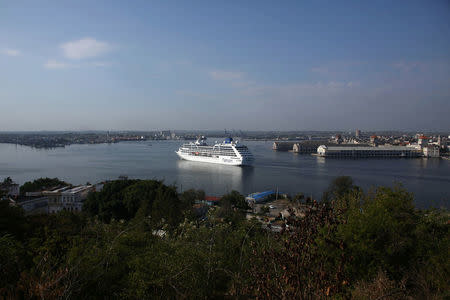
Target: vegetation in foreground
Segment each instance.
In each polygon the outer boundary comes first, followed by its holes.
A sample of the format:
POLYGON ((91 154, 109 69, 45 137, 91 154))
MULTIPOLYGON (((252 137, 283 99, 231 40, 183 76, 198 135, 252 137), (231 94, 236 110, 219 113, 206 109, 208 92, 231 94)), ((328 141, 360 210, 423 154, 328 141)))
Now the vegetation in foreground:
MULTIPOLYGON (((47 299, 70 298, 76 299, 119 298, 141 299, 154 298, 181 298, 204 299, 208 298, 311 299, 317 298, 358 299, 444 299, 450 297, 448 279, 450 274, 449 243, 449 216, 446 210, 419 210, 414 207, 412 195, 400 187, 380 187, 366 193, 354 185, 350 177, 341 177, 333 181, 320 203, 309 199, 304 217, 289 217, 281 234, 262 228, 258 221, 245 219, 246 203, 237 191, 223 197, 220 207, 210 210, 206 218, 198 218, 192 208, 195 200, 204 197, 204 192, 191 190, 178 194, 175 188, 154 180, 121 180, 108 183, 101 192, 92 193, 86 201, 83 214, 62 213, 54 215, 25 216, 22 210, 0 201, 0 297, 7 299, 47 299)), ((294 201, 303 201, 304 197, 297 196, 294 201)))

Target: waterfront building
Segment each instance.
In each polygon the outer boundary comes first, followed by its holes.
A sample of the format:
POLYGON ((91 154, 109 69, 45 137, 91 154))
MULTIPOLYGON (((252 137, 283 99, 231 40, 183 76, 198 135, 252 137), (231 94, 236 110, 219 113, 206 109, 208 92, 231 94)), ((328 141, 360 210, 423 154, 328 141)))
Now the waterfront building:
POLYGON ((273 150, 278 151, 292 151, 293 149, 294 144, 297 144, 294 142, 274 142, 272 148, 273 150))
MULTIPOLYGON (((355 144, 338 144, 324 140, 320 140, 316 141, 305 141, 299 142, 294 144, 292 149, 294 153, 298 153, 302 154, 309 153, 317 153, 317 150, 319 146, 323 145, 327 146, 331 146, 350 147, 355 147, 355 144)), ((359 146, 367 146, 369 145, 363 144, 359 144, 359 146)))
POLYGON ((313 153, 317 152, 317 148, 321 145, 325 145, 329 144, 329 142, 325 140, 320 140, 316 141, 305 141, 299 142, 294 144, 292 149, 294 153, 313 153))
POLYGON ((440 156, 440 149, 439 145, 428 145, 422 148, 423 154, 424 157, 435 158, 439 158, 440 156))
POLYGON ((90 185, 84 185, 71 188, 72 187, 66 187, 51 191, 45 191, 41 194, 48 197, 48 213, 55 213, 63 210, 70 211, 81 211, 84 200, 87 198, 88 193, 94 190, 94 186, 90 185))
POLYGON ((422 150, 418 147, 408 146, 389 146, 367 147, 352 147, 330 146, 320 145, 317 150, 317 155, 323 157, 348 158, 414 158, 423 156, 422 150))

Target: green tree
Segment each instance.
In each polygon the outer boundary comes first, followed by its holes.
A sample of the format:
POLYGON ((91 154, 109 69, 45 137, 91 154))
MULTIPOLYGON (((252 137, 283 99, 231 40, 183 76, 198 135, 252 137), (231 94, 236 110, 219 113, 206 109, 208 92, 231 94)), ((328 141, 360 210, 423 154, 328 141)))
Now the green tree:
POLYGON ((385 270, 391 275, 398 279, 403 271, 411 263, 414 256, 417 240, 414 233, 418 218, 414 208, 412 195, 397 185, 395 188, 379 187, 375 192, 365 195, 361 202, 356 202, 346 213, 346 221, 339 225, 338 236, 348 246, 348 253, 352 255, 353 261, 348 270, 354 278, 371 278, 375 276, 379 269, 385 270))
POLYGON ((348 176, 342 176, 335 178, 331 183, 329 187, 323 194, 323 196, 322 200, 325 201, 331 201, 344 196, 351 191, 354 187, 352 178, 348 176))
POLYGON ((112 218, 119 220, 123 219, 128 220, 130 216, 129 212, 134 210, 132 199, 126 208, 124 201, 124 193, 125 189, 139 182, 138 180, 117 180, 106 183, 101 191, 99 192, 90 193, 83 205, 83 209, 89 216, 96 216, 101 220, 105 222, 110 222, 112 218))
POLYGON ((0 277, 0 298, 4 296, 6 297, 14 298, 14 294, 15 288, 19 279, 21 270, 24 268, 24 260, 23 258, 26 254, 20 242, 15 239, 12 235, 8 234, 0 235, 0 270, 1 268, 0 277))
POLYGON ((12 184, 13 182, 11 178, 12 177, 6 177, 3 181, 3 185, 6 186, 8 186, 12 184))
POLYGON ((163 221, 169 225, 169 226, 174 227, 181 221, 183 216, 181 206, 181 202, 178 197, 176 189, 174 186, 170 186, 160 185, 156 193, 156 197, 151 208, 151 212, 152 220, 158 222, 163 221))
POLYGON ((204 200, 205 198, 205 191, 201 190, 190 189, 185 191, 180 195, 180 199, 182 203, 183 208, 187 209, 192 207, 196 200, 204 200))
POLYGON ((0 200, 0 234, 10 234, 19 239, 23 238, 26 232, 27 228, 26 219, 22 208, 17 206, 11 206, 8 200, 0 200))
POLYGON ((158 189, 163 185, 161 181, 151 180, 146 180, 137 182, 123 190, 123 203, 127 211, 126 218, 128 220, 134 218, 139 209, 141 209, 141 214, 145 215, 149 215, 151 211, 152 205, 156 198, 158 189))
POLYGON ((238 192, 234 190, 228 194, 224 195, 221 199, 221 202, 227 203, 227 202, 231 204, 232 206, 237 208, 240 209, 245 210, 249 209, 249 207, 245 199, 245 197, 238 192))

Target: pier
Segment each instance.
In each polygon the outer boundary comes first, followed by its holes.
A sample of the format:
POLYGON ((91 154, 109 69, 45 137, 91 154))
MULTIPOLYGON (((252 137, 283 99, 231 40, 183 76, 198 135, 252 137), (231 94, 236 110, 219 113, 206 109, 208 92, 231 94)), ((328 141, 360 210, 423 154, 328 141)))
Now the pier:
POLYGON ((407 146, 389 146, 367 147, 350 147, 334 146, 330 146, 320 145, 317 150, 317 155, 321 157, 346 158, 415 158, 422 157, 423 153, 421 149, 417 147, 407 146))
POLYGON ((296 142, 274 142, 272 148, 273 150, 278 151, 292 151, 293 147, 296 142))

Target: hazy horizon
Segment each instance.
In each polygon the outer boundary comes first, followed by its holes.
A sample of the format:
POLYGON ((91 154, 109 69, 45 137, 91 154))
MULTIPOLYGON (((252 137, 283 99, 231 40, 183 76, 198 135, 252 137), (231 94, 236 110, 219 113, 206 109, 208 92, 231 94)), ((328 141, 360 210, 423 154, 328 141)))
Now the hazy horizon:
MULTIPOLYGON (((116 133, 134 133, 132 132, 141 133, 145 133, 165 131, 169 131, 177 133, 209 133, 207 134, 216 133, 225 135, 234 134, 238 134, 239 132, 248 133, 334 133, 353 133, 358 129, 341 129, 319 130, 252 130, 230 129, 226 129, 227 134, 225 134, 225 129, 184 129, 162 128, 157 129, 137 130, 123 129, 114 129, 106 130, 108 129, 88 130, 8 130, 0 130, 0 134, 4 134, 15 133, 19 134, 34 133, 38 134, 41 133, 56 133, 54 134, 63 133, 105 133, 109 132, 116 133)), ((374 130, 363 130, 359 129, 361 134, 378 132, 379 133, 407 133, 412 134, 423 133, 430 134, 428 133, 447 135, 450 131, 448 130, 402 130, 396 129, 374 130)))
POLYGON ((48 1, 4 1, 0 3, 0 131, 154 131, 163 129, 201 131, 233 130, 258 131, 371 131, 445 132, 450 129, 450 3, 446 1, 342 1, 286 2, 282 4, 268 1, 212 3, 207 1, 189 2, 159 2, 135 1, 131 3, 103 1, 52 2, 48 1))

